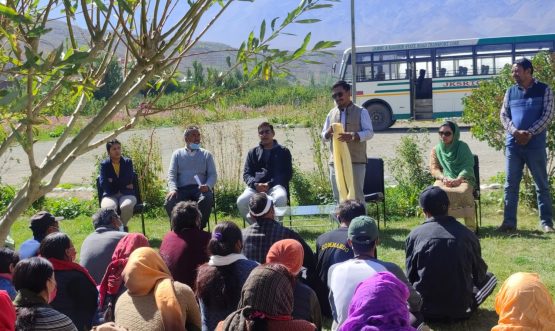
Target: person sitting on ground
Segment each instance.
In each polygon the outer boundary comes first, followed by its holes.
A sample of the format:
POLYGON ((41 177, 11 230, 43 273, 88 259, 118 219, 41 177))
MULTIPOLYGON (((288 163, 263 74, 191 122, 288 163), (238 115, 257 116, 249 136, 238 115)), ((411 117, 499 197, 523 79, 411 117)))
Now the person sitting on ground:
POLYGON ((112 139, 106 143, 106 147, 109 157, 100 163, 100 168, 99 183, 103 191, 103 195, 101 201, 101 208, 105 208, 117 210, 119 209, 121 213, 121 220, 126 230, 127 225, 133 214, 134 207, 137 203, 137 199, 135 195, 134 178, 135 174, 133 166, 132 160, 122 156, 122 150, 121 143, 116 139, 112 139))
POLYGON ((293 304, 294 300, 292 284, 293 280, 287 269, 282 264, 268 264, 259 266, 252 271, 244 285, 241 294, 241 298, 236 311, 232 313, 223 321, 219 323, 216 329, 218 331, 249 331, 253 330, 278 331, 288 330, 289 331, 312 331, 316 330, 315 325, 305 320, 294 320, 292 316, 293 304))
POLYGON ((283 226, 274 219, 275 215, 275 211, 272 199, 264 193, 256 193, 251 198, 249 204, 250 215, 255 221, 253 224, 243 230, 243 253, 247 258, 264 264, 268 252, 271 246, 276 242, 283 239, 293 239, 299 241, 303 247, 304 253, 303 265, 307 270, 307 278, 308 285, 312 287, 314 283, 313 276, 315 274, 314 257, 312 250, 299 234, 292 230, 283 226))
POLYGON ((15 266, 19 261, 19 257, 16 252, 8 248, 0 248, 0 290, 3 290, 7 292, 12 300, 15 298, 16 292, 12 282, 12 277, 15 266))
POLYGON ((33 238, 29 239, 22 243, 19 249, 19 255, 20 259, 24 259, 38 255, 41 241, 49 234, 59 231, 59 221, 64 219, 61 217, 56 217, 45 211, 40 211, 30 218, 30 228, 33 234, 33 238))
POLYGON ((139 233, 129 233, 122 238, 118 243, 112 255, 111 260, 106 269, 106 271, 103 277, 99 283, 99 311, 104 313, 103 318, 104 322, 113 321, 114 310, 117 299, 126 289, 123 285, 122 272, 126 265, 129 257, 132 252, 138 248, 150 246, 147 238, 143 235, 139 233))
POLYGON ((463 218, 467 227, 472 231, 476 231, 477 227, 476 222, 475 205, 473 191, 476 184, 476 179, 474 173, 474 157, 468 145, 464 142, 460 140, 460 130, 457 124, 451 121, 446 121, 440 126, 439 130, 440 142, 431 150, 430 159, 430 171, 432 175, 436 180, 433 186, 438 186, 446 192, 450 202, 448 215, 457 218, 463 218))
POLYGON ((248 153, 243 172, 243 179, 247 186, 243 193, 237 198, 237 205, 240 215, 251 224, 253 220, 248 217, 250 199, 256 193, 265 193, 271 197, 276 207, 285 207, 287 204, 287 191, 292 175, 292 157, 290 151, 285 147, 279 144, 274 138, 275 134, 273 126, 267 122, 263 122, 258 127, 259 145, 251 149, 248 153))
POLYGON ((353 251, 348 244, 348 228, 352 219, 366 214, 365 206, 356 200, 352 199, 344 201, 338 205, 335 211, 335 215, 339 223, 339 227, 318 237, 316 241, 316 254, 317 258, 316 267, 316 271, 320 282, 316 291, 320 304, 322 308, 322 312, 325 316, 332 317, 329 302, 329 290, 327 286, 328 274, 329 268, 334 264, 346 261, 354 257, 353 251))
POLYGON ((171 220, 172 228, 164 237, 161 244, 159 252, 171 273, 174 280, 186 284, 194 289, 197 272, 198 267, 208 261, 208 254, 206 249, 211 238, 211 234, 201 229, 201 220, 202 216, 195 201, 183 201, 176 204, 172 212, 171 220))
POLYGON ((429 186, 420 195, 419 199, 420 205, 427 219, 424 223, 411 231, 406 240, 406 267, 408 279, 422 296, 423 302, 421 311, 426 320, 447 322, 467 319, 487 297, 491 294, 497 283, 495 276, 487 271, 487 265, 482 258, 479 240, 473 232, 448 215, 449 201, 447 194, 440 188, 436 186, 429 186), (438 284, 447 284, 439 287, 438 284))
POLYGON ((0 310, 3 314, 0 314, 0 330, 15 330, 16 314, 15 309, 12 303, 12 300, 7 292, 3 290, 0 290, 0 310))
POLYGON ((310 322, 316 325, 317 329, 320 330, 322 326, 322 319, 320 305, 315 292, 308 286, 304 284, 299 276, 302 266, 304 254, 302 245, 297 241, 293 239, 286 239, 275 242, 271 247, 266 258, 266 263, 276 263, 284 265, 292 276, 295 278, 293 290, 294 296, 294 302, 292 316, 296 319, 302 319, 310 322))
POLYGON ((406 303, 409 296, 409 291, 406 285, 390 272, 380 272, 363 281, 358 285, 349 306, 348 317, 340 328, 340 331, 359 331, 363 330, 368 331, 416 331, 416 329, 410 325, 409 312, 406 303))
POLYGON ((555 330, 555 306, 552 298, 547 288, 541 281, 538 275, 534 273, 528 273, 520 272, 512 275, 505 281, 496 297, 495 304, 496 311, 499 316, 498 324, 492 328, 492 331, 513 331, 524 330, 547 331, 555 330))
POLYGON ((235 223, 224 221, 215 226, 207 251, 210 256, 210 261, 199 267, 196 282, 196 294, 199 302, 202 318, 202 331, 210 331, 215 329, 219 321, 224 319, 237 308, 239 301, 242 287, 251 271, 258 266, 257 262, 247 259, 241 252, 243 244, 241 231, 235 223))
POLYGON ((217 174, 214 160, 212 154, 207 150, 200 147, 201 137, 201 133, 199 127, 195 126, 190 126, 184 131, 185 147, 177 150, 173 152, 170 162, 167 179, 169 192, 166 196, 166 200, 164 206, 171 222, 171 217, 174 206, 181 201, 196 201, 200 210, 202 215, 201 224, 201 228, 204 229, 208 223, 212 208, 214 204, 214 199, 213 190, 217 180, 217 174))
POLYGON ((49 304, 57 296, 56 291, 57 284, 54 275, 54 269, 51 263, 46 259, 39 257, 32 257, 21 261, 15 266, 14 273, 13 282, 17 291, 17 295, 14 301, 17 316, 16 323, 16 330, 45 330, 68 331, 76 331, 78 330, 69 317, 58 311, 49 304))
POLYGON ((80 264, 88 270, 90 274, 97 284, 101 281, 103 276, 110 261, 115 248, 119 242, 127 233, 121 231, 123 226, 121 218, 114 209, 101 208, 93 217, 93 224, 95 231, 86 237, 81 246, 80 260, 80 264))
POLYGON ((330 290, 329 300, 333 315, 334 320, 332 326, 332 330, 337 330, 344 322, 347 318, 349 306, 358 284, 369 277, 373 276, 382 271, 388 271, 395 275, 399 280, 406 284, 410 292, 408 299, 408 303, 411 314, 411 323, 415 326, 419 326, 423 323, 420 313, 420 308, 422 304, 422 299, 410 284, 402 269, 394 263, 382 261, 376 258, 376 249, 379 242, 379 231, 375 220, 368 216, 364 216, 355 217, 351 222, 348 229, 348 245, 353 250, 354 258, 344 262, 334 264, 330 267, 328 277, 328 286, 330 290))
POLYGON ((40 247, 40 255, 49 260, 52 264, 56 273, 57 292, 54 300, 50 303, 52 307, 70 318, 79 331, 85 329, 90 330, 97 307, 98 292, 96 288, 96 283, 85 268, 74 262, 76 255, 76 251, 72 242, 66 234, 60 232, 53 233, 44 238, 40 247))
POLYGON ((119 298, 115 307, 115 323, 120 326, 135 331, 168 330, 176 331, 193 330, 201 330, 200 311, 193 292, 190 287, 173 279, 167 267, 161 257, 154 249, 147 247, 142 247, 135 250, 131 254, 122 274, 127 290, 119 298))

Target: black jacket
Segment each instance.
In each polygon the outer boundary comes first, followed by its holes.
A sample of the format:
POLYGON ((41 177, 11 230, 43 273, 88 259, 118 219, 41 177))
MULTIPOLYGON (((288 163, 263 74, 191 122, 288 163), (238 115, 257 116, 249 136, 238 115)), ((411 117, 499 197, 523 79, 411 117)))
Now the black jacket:
POLYGON ((487 282, 487 266, 481 256, 480 244, 476 235, 452 217, 448 216, 428 218, 423 224, 412 230, 406 241, 406 268, 408 279, 415 289, 421 294, 423 301, 421 311, 426 319, 450 319, 454 320, 468 318, 477 306, 473 292, 473 286, 480 288, 487 282))
POLYGON ((134 195, 134 189, 128 189, 126 186, 133 183, 134 170, 132 161, 129 158, 121 157, 120 162, 120 167, 119 176, 117 176, 114 169, 110 158, 103 160, 100 165, 100 177, 99 175, 100 182, 103 192, 103 197, 115 195, 120 192, 124 195, 134 195))
POLYGON ((292 176, 292 159, 290 151, 285 147, 279 144, 274 139, 274 145, 270 152, 270 157, 267 163, 263 160, 263 147, 260 145, 251 149, 248 153, 243 172, 243 179, 248 186, 255 189, 255 183, 269 183, 270 188, 277 185, 280 185, 287 189, 292 176))

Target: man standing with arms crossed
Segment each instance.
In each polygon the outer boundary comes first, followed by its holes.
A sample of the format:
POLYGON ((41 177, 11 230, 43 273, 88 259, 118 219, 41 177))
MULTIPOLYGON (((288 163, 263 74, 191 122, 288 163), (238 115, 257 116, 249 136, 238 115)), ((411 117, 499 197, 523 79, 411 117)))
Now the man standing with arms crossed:
MULTIPOLYGON (((356 199, 364 204, 364 195, 363 190, 367 159, 366 150, 366 141, 373 137, 373 131, 371 119, 367 110, 356 105, 351 100, 351 85, 344 81, 337 81, 332 88, 332 97, 337 105, 328 114, 322 130, 322 136, 325 141, 330 141, 333 137, 333 123, 341 123, 345 132, 339 135, 338 140, 347 143, 352 163, 355 194, 356 199)), ((330 172, 330 179, 335 200, 339 203, 339 191, 338 191, 333 160, 333 142, 330 142, 330 160, 329 164, 330 172)))
POLYGON ((505 95, 500 115, 501 121, 506 132, 506 180, 504 188, 504 217, 502 225, 497 230, 501 232, 515 232, 517 225, 517 210, 519 194, 519 185, 522 178, 524 164, 531 172, 535 182, 540 220, 542 230, 547 233, 554 233, 552 218, 552 202, 546 168, 547 164, 546 147, 546 131, 553 118, 553 93, 547 85, 536 80, 533 76, 533 65, 527 58, 521 58, 514 63, 512 69, 512 75, 516 83, 508 89, 505 95))

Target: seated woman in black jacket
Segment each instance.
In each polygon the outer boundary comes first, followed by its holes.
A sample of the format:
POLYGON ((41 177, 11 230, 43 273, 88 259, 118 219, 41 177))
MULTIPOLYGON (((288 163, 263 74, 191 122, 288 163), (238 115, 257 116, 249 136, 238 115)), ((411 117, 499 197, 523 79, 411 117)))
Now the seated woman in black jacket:
POLYGON ((40 246, 40 255, 50 261, 54 268, 57 285, 57 291, 54 299, 50 303, 53 308, 69 317, 78 330, 90 330, 97 307, 98 293, 95 282, 85 268, 74 262, 76 252, 73 244, 68 236, 63 233, 53 233, 44 238, 40 246))
POLYGON ((129 220, 133 214, 133 208, 137 202, 133 185, 134 168, 131 159, 122 156, 122 149, 121 144, 116 138, 107 142, 106 147, 109 157, 101 162, 100 167, 100 185, 103 191, 101 203, 101 208, 120 209, 122 222, 125 228, 129 220))

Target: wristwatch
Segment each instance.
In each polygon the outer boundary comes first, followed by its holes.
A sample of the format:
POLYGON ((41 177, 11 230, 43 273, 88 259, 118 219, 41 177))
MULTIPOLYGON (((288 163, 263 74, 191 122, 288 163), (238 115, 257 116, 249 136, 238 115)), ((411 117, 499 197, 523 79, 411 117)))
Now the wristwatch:
POLYGON ((356 137, 356 132, 353 132, 351 133, 352 141, 355 141, 356 137))

